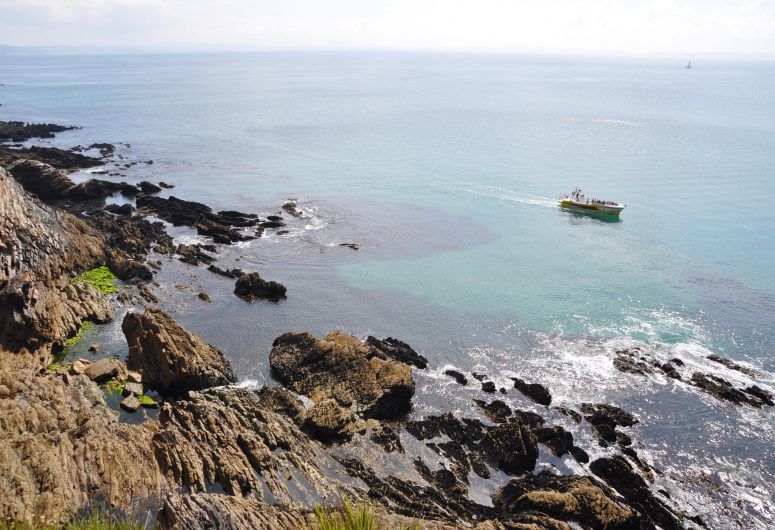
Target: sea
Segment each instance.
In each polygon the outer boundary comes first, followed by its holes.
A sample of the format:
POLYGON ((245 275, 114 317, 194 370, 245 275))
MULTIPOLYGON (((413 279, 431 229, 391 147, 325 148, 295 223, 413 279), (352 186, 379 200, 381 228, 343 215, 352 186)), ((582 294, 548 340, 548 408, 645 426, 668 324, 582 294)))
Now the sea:
MULTIPOLYGON (((594 458, 617 450, 597 446, 588 427, 529 401, 513 389, 512 376, 547 385, 556 405, 577 409, 582 402, 615 404, 633 412, 641 422, 629 430, 639 454, 656 469, 653 489, 666 491, 675 507, 700 516, 710 528, 772 528, 775 524, 775 409, 739 407, 698 392, 687 382, 694 371, 712 372, 745 385, 750 379, 705 358, 714 353, 759 372, 754 384, 775 392, 775 61, 761 58, 552 56, 320 51, 168 54, 0 54, 0 119, 58 123, 83 127, 34 144, 68 147, 113 142, 121 159, 110 166, 153 160, 121 168, 119 180, 165 182, 175 186, 163 194, 206 203, 214 208, 275 215, 286 201, 294 199, 304 216, 287 218, 287 229, 219 250, 218 265, 255 271, 288 287, 287 300, 249 304, 234 296, 232 280, 165 258, 154 291, 177 321, 221 348, 246 387, 272 383, 268 357, 274 338, 287 331, 309 331, 321 337, 330 330, 402 339, 431 361, 428 370, 417 371, 413 418, 446 411, 475 416, 474 398, 485 398, 474 379, 464 388, 442 373, 447 369, 483 373, 509 392, 498 396, 514 408, 533 410, 572 431, 594 458), (612 366, 617 350, 634 348, 664 361, 677 356, 686 362, 683 380, 621 373, 612 366), (577 187, 594 196, 627 204, 618 222, 559 209, 556 198, 577 187), (201 290, 211 297, 209 305, 196 297, 201 290)), ((99 341, 120 355, 127 354, 118 320, 100 330, 99 341)), ((540 469, 587 472, 568 457, 556 458, 542 450, 540 469)), ((169 227, 177 242, 206 242, 191 229, 169 227)), ((497 485, 484 484, 470 495, 484 502, 497 485)), ((73 174, 74 181, 95 176, 88 170, 73 174)))

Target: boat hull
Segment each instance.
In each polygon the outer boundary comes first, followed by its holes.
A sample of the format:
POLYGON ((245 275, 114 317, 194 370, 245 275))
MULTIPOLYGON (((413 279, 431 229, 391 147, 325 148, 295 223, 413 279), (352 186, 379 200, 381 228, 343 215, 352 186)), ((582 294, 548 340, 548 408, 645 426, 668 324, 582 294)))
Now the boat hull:
POLYGON ((619 205, 612 205, 600 203, 580 203, 570 200, 561 200, 559 205, 563 208, 584 212, 618 217, 625 206, 619 205))

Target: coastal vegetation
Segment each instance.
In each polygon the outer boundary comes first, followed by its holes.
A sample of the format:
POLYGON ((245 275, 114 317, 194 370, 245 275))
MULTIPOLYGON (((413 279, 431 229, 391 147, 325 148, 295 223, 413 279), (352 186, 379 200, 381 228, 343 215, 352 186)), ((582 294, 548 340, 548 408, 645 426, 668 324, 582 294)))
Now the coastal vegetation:
POLYGON ((88 331, 93 325, 93 323, 89 321, 83 321, 77 334, 65 340, 65 347, 73 346, 79 342, 83 337, 84 333, 88 331))
MULTIPOLYGON (((346 495, 338 506, 323 505, 317 504, 314 509, 317 526, 316 530, 392 530, 378 524, 374 512, 374 505, 366 501, 354 504, 346 495)), ((422 530, 421 522, 415 520, 407 524, 401 524, 398 528, 402 530, 422 530)))
POLYGON ((100 292, 107 294, 117 292, 118 289, 114 283, 117 278, 115 274, 106 266, 101 266, 87 271, 75 277, 71 282, 73 284, 85 283, 90 285, 100 292))
POLYGON ((0 519, 0 530, 145 530, 149 527, 143 522, 133 518, 110 512, 101 507, 95 507, 90 511, 82 515, 76 516, 72 521, 62 524, 48 524, 44 523, 34 524, 11 520, 0 519))

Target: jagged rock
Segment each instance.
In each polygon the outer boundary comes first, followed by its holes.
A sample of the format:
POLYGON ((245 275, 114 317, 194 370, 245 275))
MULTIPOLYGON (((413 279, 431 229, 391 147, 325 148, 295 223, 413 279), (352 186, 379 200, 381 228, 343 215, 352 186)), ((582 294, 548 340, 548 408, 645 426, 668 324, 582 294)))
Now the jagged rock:
POLYGON ((75 186, 74 182, 69 178, 65 172, 37 160, 21 159, 8 166, 8 170, 17 181, 23 186, 26 191, 35 195, 42 200, 53 200, 66 198, 68 191, 75 186))
POLYGON ((103 358, 96 361, 88 366, 83 373, 91 380, 101 384, 115 378, 121 380, 125 380, 127 371, 124 363, 116 359, 103 358))
POLYGON ((0 165, 7 166, 20 159, 33 159, 50 165, 58 169, 69 170, 83 169, 102 165, 105 163, 98 158, 87 156, 62 149, 51 147, 32 146, 28 148, 16 149, 12 149, 0 146, 0 165))
MULTIPOLYGON (((76 331, 82 321, 107 322, 112 316, 108 298, 86 283, 71 285, 70 281, 77 273, 104 263, 104 239, 87 225, 66 212, 48 207, 27 193, 4 169, 0 167, 0 347, 11 351, 49 349, 54 342, 60 345, 76 331)), ((47 364, 47 359, 41 358, 41 364, 47 364)))
POLYGON ((107 253, 107 263, 112 272, 119 278, 125 281, 129 281, 136 278, 143 281, 149 281, 153 279, 153 273, 145 264, 133 258, 127 253, 119 249, 110 249, 107 253))
POLYGON ((366 416, 381 419, 395 418, 408 411, 415 388, 410 366, 396 361, 386 361, 378 357, 381 352, 352 336, 338 332, 330 332, 321 342, 309 333, 287 333, 275 339, 270 356, 270 365, 277 379, 295 392, 306 395, 316 403, 328 398, 335 398, 342 406, 351 407, 366 416))
POLYGON ((127 376, 127 381, 133 383, 142 383, 142 376, 139 372, 133 371, 128 371, 127 376))
POLYGON ((96 179, 90 179, 75 186, 68 190, 67 197, 74 200, 84 200, 106 198, 118 193, 125 196, 130 197, 136 196, 139 190, 135 187, 125 182, 118 183, 96 179))
POLYGON ((237 278, 244 275, 245 273, 243 270, 236 268, 229 270, 224 270, 214 265, 208 266, 208 271, 212 272, 221 276, 229 278, 237 278))
POLYGON ((387 357, 401 362, 407 364, 412 365, 420 369, 425 369, 428 365, 428 359, 419 354, 407 344, 397 339, 389 337, 383 340, 379 340, 372 336, 368 336, 366 342, 378 350, 382 351, 387 357))
POLYGON ((655 523, 666 530, 678 530, 684 527, 671 510, 655 497, 642 477, 633 471, 629 463, 623 457, 618 456, 600 458, 590 464, 590 470, 621 494, 628 502, 655 523))
POLYGON ((129 510, 134 499, 158 496, 167 485, 159 471, 150 444, 152 430, 146 425, 131 425, 115 422, 116 413, 105 406, 103 390, 83 375, 69 376, 69 385, 60 377, 35 374, 34 363, 30 356, 0 352, 0 464, 0 516, 22 521, 45 521, 51 525, 68 520, 94 496, 109 498, 118 509, 129 510), (131 469, 131 482, 126 480, 127 469, 131 469))
POLYGON ((149 308, 143 313, 128 313, 121 325, 129 346, 129 368, 141 372, 143 381, 147 385, 163 394, 180 395, 190 390, 195 390, 234 383, 236 379, 229 363, 218 349, 182 328, 167 315, 156 309, 149 308))
POLYGON ((107 246, 113 250, 120 250, 126 253, 135 261, 142 262, 151 250, 168 255, 172 253, 174 247, 172 239, 166 232, 163 222, 151 222, 139 216, 127 217, 122 217, 111 215, 102 210, 90 215, 86 220, 99 231, 105 235, 107 246))
POLYGON ((230 227, 235 226, 251 226, 255 224, 256 219, 244 216, 238 212, 222 212, 218 214, 214 213, 210 207, 204 204, 180 199, 173 196, 166 198, 147 195, 136 199, 137 207, 146 211, 152 213, 176 226, 188 226, 195 227, 198 233, 211 236, 216 243, 229 243, 253 239, 253 236, 244 235, 230 227))
POLYGON ((616 427, 621 426, 626 427, 630 427, 638 423, 638 420, 631 414, 616 406, 605 404, 592 404, 587 403, 582 404, 581 411, 585 414, 585 418, 591 425, 595 434, 600 441, 601 445, 618 442, 622 445, 631 445, 631 439, 626 434, 616 431, 616 427))
POLYGON ((304 214, 299 210, 295 201, 289 201, 282 205, 282 209, 294 217, 300 218, 304 214))
POLYGON ((490 381, 483 381, 482 384, 482 391, 483 391, 487 393, 495 393, 496 389, 495 383, 490 381))
POLYGON ((459 384, 465 386, 467 385, 468 381, 464 374, 456 370, 449 369, 444 372, 444 374, 449 376, 453 378, 459 384))
POLYGON ((320 467, 332 463, 317 444, 312 443, 290 419, 264 408, 255 392, 245 389, 218 388, 205 393, 191 392, 186 399, 162 405, 159 417, 160 427, 153 438, 153 449, 161 469, 172 482, 193 493, 207 492, 211 485, 216 485, 229 495, 252 496, 284 504, 335 495, 337 491, 348 492, 347 487, 324 476, 320 467), (285 478, 290 475, 301 478, 290 482, 285 478))
POLYGON ((301 401, 286 390, 279 387, 269 385, 265 385, 257 392, 259 403, 263 406, 272 411, 289 417, 297 425, 301 426, 306 416, 306 412, 304 406, 301 401))
POLYGON ((162 188, 148 181, 142 181, 137 185, 143 193, 152 194, 159 193, 162 188))
POLYGON ((659 366, 660 370, 668 377, 674 379, 680 380, 681 376, 677 369, 670 361, 659 366))
POLYGON ((129 412, 136 412, 140 407, 140 402, 135 394, 130 394, 123 399, 120 403, 120 407, 125 410, 129 412))
POLYGON ((697 387, 719 399, 731 402, 737 405, 746 404, 760 409, 764 405, 773 406, 773 395, 766 391, 755 385, 742 389, 736 388, 732 383, 714 375, 695 372, 692 376, 691 381, 692 385, 697 387))
POLYGON ((226 244, 254 239, 254 236, 246 235, 234 229, 227 225, 208 219, 203 219, 194 225, 198 234, 212 237, 215 243, 226 244))
POLYGON ((179 256, 179 261, 196 266, 201 263, 208 264, 212 264, 217 258, 203 252, 203 245, 195 244, 189 245, 181 244, 176 247, 175 251, 179 256))
POLYGON ((496 423, 502 423, 506 422, 508 417, 512 414, 510 407, 500 400, 496 400, 488 404, 483 401, 475 399, 474 401, 484 412, 487 417, 496 423))
POLYGON ((619 501, 615 493, 604 485, 589 477, 567 476, 553 475, 545 472, 537 475, 528 475, 520 479, 511 481, 493 496, 494 505, 503 518, 517 524, 507 528, 532 529, 570 529, 569 522, 584 528, 604 528, 610 530, 638 530, 651 527, 641 514, 619 501))
POLYGON ((304 426, 314 437, 323 441, 330 441, 345 438, 350 434, 349 427, 357 420, 357 416, 350 410, 339 405, 336 400, 328 398, 317 403, 307 411, 304 426))
POLYGON ((449 414, 429 417, 419 421, 411 421, 406 424, 407 431, 420 441, 438 437, 442 435, 449 437, 454 444, 464 446, 469 452, 467 460, 463 462, 467 469, 472 469, 481 476, 486 477, 484 471, 468 463, 471 459, 480 460, 509 474, 521 474, 532 470, 535 466, 538 456, 537 439, 533 431, 544 424, 541 416, 518 410, 514 415, 505 422, 492 426, 488 426, 477 420, 460 420, 449 414))
POLYGON ((160 187, 164 189, 171 189, 175 186, 162 181, 160 181, 159 184, 160 187))
POLYGON ((179 494, 166 496, 158 518, 160 530, 210 530, 217 528, 226 530, 253 529, 298 530, 312 527, 314 518, 309 512, 297 507, 285 506, 273 506, 258 499, 227 495, 199 493, 201 494, 179 494))
POLYGON ((370 437, 371 441, 379 445, 388 453, 396 452, 403 453, 404 449, 401 443, 399 432, 399 427, 391 425, 387 422, 381 422, 379 428, 374 431, 370 437))
POLYGON ((718 356, 717 354, 711 354, 706 357, 712 361, 723 365, 733 370, 738 371, 750 377, 754 378, 758 376, 757 372, 749 368, 740 365, 727 358, 718 356))
POLYGON ((258 299, 268 299, 273 301, 277 301, 286 297, 286 287, 276 282, 263 280, 258 273, 248 273, 240 276, 237 280, 235 285, 234 294, 248 302, 252 302, 258 299))
POLYGON ((219 221, 223 223, 227 223, 232 226, 241 227, 251 227, 258 224, 258 216, 255 214, 249 214, 237 211, 227 210, 227 211, 218 211, 219 221))
POLYGON ((65 126, 49 123, 27 123, 20 121, 0 121, 0 141, 5 141, 10 140, 14 142, 21 142, 33 138, 54 138, 55 133, 76 129, 79 127, 65 126))
POLYGON ((129 202, 124 204, 110 204, 106 205, 103 209, 104 211, 118 215, 127 216, 131 216, 135 209, 129 202))
POLYGON ((543 385, 536 383, 527 383, 523 380, 519 378, 511 378, 514 382, 514 387, 528 398, 537 403, 548 407, 551 403, 552 397, 548 389, 543 385))

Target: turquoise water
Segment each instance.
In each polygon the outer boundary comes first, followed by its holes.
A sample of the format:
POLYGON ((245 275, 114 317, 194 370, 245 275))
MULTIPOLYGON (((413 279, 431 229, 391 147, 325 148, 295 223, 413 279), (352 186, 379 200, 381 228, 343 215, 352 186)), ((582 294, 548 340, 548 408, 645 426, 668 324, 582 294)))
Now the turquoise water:
MULTIPOLYGON (((665 356, 723 354, 765 371, 762 385, 771 384, 775 361, 775 208, 775 62, 692 58, 694 69, 684 70, 685 60, 410 54, 259 53, 131 56, 0 56, 0 118, 84 125, 84 129, 60 135, 52 143, 65 146, 106 141, 132 144, 121 152, 130 159, 153 159, 155 164, 127 169, 126 180, 162 180, 177 185, 172 194, 224 208, 270 213, 289 197, 297 197, 310 216, 284 236, 273 236, 223 253, 222 260, 254 268, 289 287, 288 302, 247 306, 231 295, 229 284, 203 271, 169 263, 160 275, 208 290, 214 303, 206 307, 173 290, 165 293, 177 318, 225 350, 244 380, 269 380, 266 358, 272 339, 284 331, 307 329, 319 334, 331 328, 399 337, 426 353, 437 371, 449 364, 506 376, 515 371, 547 383, 560 401, 608 399, 629 404, 646 418, 639 437, 656 448, 652 455, 671 470, 693 463, 733 489, 748 480, 759 486, 739 492, 754 527, 773 517, 766 506, 775 490, 775 456, 769 446, 775 427, 769 412, 741 412, 661 383, 651 385, 610 370, 610 355, 617 346, 639 344, 665 356), (575 187, 627 204, 619 223, 559 210, 554 199, 575 187), (359 242, 358 253, 336 247, 339 242, 359 242)), ((431 377, 424 388, 434 398, 418 396, 417 413, 434 410, 440 401, 467 407, 445 383, 431 377)), ((696 504, 712 502, 697 492, 696 504)))

